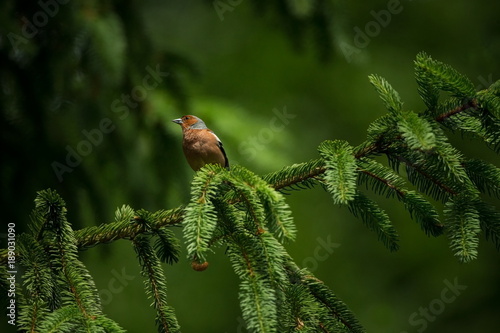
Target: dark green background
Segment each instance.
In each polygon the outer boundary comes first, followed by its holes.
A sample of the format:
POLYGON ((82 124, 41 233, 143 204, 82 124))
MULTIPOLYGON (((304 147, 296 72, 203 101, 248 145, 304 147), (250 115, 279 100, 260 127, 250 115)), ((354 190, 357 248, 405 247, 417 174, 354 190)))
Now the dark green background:
MULTIPOLYGON (((77 228, 113 221, 114 210, 123 204, 155 211, 188 203, 192 174, 181 152, 181 129, 170 120, 188 113, 201 117, 221 138, 231 163, 242 165, 261 175, 284 166, 317 158, 316 146, 325 139, 343 139, 355 146, 364 140, 368 124, 386 112, 366 77, 374 72, 386 78, 400 94, 408 110, 423 111, 413 74, 413 60, 420 50, 464 73, 482 90, 500 77, 500 3, 488 1, 400 1, 398 12, 348 62, 339 45, 343 42, 353 45, 357 27, 362 30, 375 19, 371 11, 387 10, 387 1, 331 1, 329 16, 330 41, 315 40, 315 29, 304 30, 301 42, 289 36, 291 31, 275 10, 249 0, 233 1, 232 10, 219 15, 210 1, 148 1, 140 2, 91 1, 83 4, 76 1, 60 6, 59 11, 31 42, 21 44, 21 55, 14 55, 8 32, 20 33, 20 17, 41 10, 36 3, 24 11, 25 2, 4 1, 0 34, 2 107, 2 212, 6 222, 15 221, 19 232, 25 229, 37 190, 54 187, 66 200, 70 222, 77 228), (52 166, 54 161, 65 163, 67 145, 75 149, 85 138, 81 131, 97 129, 103 118, 110 118, 114 126, 71 173, 65 173, 59 183, 52 166), (142 84, 148 66, 170 72, 161 86, 148 91, 142 104, 121 120, 121 113, 113 112, 112 102, 142 84), (294 117, 286 124, 273 119, 284 110, 294 117), (321 56, 328 41, 333 47, 328 62, 321 56)), ((296 242, 286 246, 299 265, 308 267, 348 304, 369 332, 424 332, 423 316, 412 314, 432 305, 438 314, 426 321, 425 332, 487 332, 498 326, 500 309, 499 257, 493 245, 481 239, 478 259, 469 264, 459 264, 452 254, 445 237, 427 238, 398 202, 378 198, 399 231, 401 250, 392 254, 347 209, 334 206, 328 193, 318 188, 291 193, 288 197, 299 233, 296 242), (447 304, 440 301, 449 280, 468 287, 447 304), (335 243, 330 253, 321 246, 328 242, 335 243)), ((211 257, 209 269, 201 273, 192 270, 183 253, 179 265, 165 266, 170 304, 175 308, 183 332, 244 332, 237 296, 238 281, 232 271, 222 247, 211 257)), ((103 296, 104 311, 130 332, 154 332, 154 312, 146 298, 135 254, 129 242, 119 241, 87 250, 81 255, 103 296)), ((498 165, 498 156, 480 143, 452 134, 452 141, 469 156, 480 157, 498 165)), ((297 7, 308 2, 296 0, 297 7)))

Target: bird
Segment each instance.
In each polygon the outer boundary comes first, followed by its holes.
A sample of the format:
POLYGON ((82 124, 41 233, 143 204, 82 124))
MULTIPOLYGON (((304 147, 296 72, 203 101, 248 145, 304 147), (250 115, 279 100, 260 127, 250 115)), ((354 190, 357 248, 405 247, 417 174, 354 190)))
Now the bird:
POLYGON ((207 164, 217 164, 229 170, 229 162, 221 141, 213 131, 207 128, 207 127, 203 120, 193 115, 186 115, 180 118, 172 120, 173 122, 178 124, 181 126, 183 134, 183 151, 188 163, 193 170, 197 171, 207 164))

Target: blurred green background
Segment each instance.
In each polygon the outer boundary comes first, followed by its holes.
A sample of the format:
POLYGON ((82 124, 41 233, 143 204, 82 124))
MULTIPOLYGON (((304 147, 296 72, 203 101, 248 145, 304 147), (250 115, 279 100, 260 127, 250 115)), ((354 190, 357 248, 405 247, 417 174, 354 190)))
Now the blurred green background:
MULTIPOLYGON (((55 1, 37 2, 4 0, 0 6, 0 92, 2 162, 0 167, 2 216, 5 222, 15 221, 19 234, 26 228, 37 190, 55 188, 67 202, 69 219, 75 229, 112 221, 115 209, 123 204, 155 211, 187 203, 193 173, 182 156, 180 127, 169 121, 185 114, 198 114, 223 141, 231 164, 241 164, 260 175, 317 157, 316 146, 325 139, 345 139, 355 146, 365 139, 367 125, 386 112, 366 77, 373 72, 386 78, 400 94, 407 110, 423 110, 413 75, 413 59, 420 50, 466 74, 482 90, 500 77, 500 3, 488 1, 308 1, 302 0, 244 1, 55 1), (355 53, 346 57, 346 44, 357 48, 355 53), (67 161, 71 149, 82 155, 80 159, 74 156, 67 161)), ((390 215, 400 234, 401 251, 392 254, 346 209, 334 206, 328 194, 319 188, 293 192, 288 198, 299 231, 297 241, 286 246, 299 265, 310 269, 348 304, 369 332, 487 332, 498 326, 500 309, 500 257, 492 244, 482 240, 477 261, 462 266, 452 255, 445 237, 427 238, 400 205, 377 198, 390 215), (461 287, 453 293, 445 290, 457 282, 461 287)), ((171 305, 175 308, 183 332, 245 332, 238 303, 238 282, 221 247, 212 257, 209 269, 201 273, 193 271, 183 255, 179 264, 165 267, 171 305)), ((103 299, 104 311, 130 332, 154 332, 154 312, 146 297, 135 254, 128 241, 119 241, 82 252, 81 257, 94 277, 103 299)), ((452 134, 452 141, 469 156, 480 157, 498 165, 498 156, 480 143, 452 134)), ((5 233, 0 240, 5 248, 5 233)))

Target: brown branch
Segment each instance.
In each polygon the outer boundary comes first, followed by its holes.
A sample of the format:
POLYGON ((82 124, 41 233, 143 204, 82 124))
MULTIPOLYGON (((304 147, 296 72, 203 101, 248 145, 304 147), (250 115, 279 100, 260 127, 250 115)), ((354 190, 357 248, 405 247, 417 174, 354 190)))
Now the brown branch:
POLYGON ((379 143, 381 141, 379 140, 365 147, 359 151, 354 154, 356 155, 354 155, 356 159, 360 159, 360 158, 368 156, 368 155, 381 152, 381 147, 379 143))
MULTIPOLYGON (((74 231, 74 235, 76 239, 76 245, 80 251, 99 244, 108 243, 121 239, 132 239, 136 236, 145 232, 144 227, 141 223, 135 223, 132 222, 123 227, 123 222, 115 222, 89 227, 74 231)), ((169 226, 180 225, 182 222, 183 211, 184 207, 183 206, 170 210, 170 215, 163 219, 156 221, 150 225, 151 229, 155 230, 165 226, 169 226)), ((7 262, 7 249, 2 249, 0 252, 0 263, 4 266, 7 262)), ((16 252, 16 262, 20 262, 19 253, 16 252)))
POLYGON ((458 193, 449 187, 433 177, 424 171, 417 165, 403 157, 398 155, 394 155, 397 159, 401 161, 408 166, 412 167, 413 168, 419 173, 423 176, 431 181, 436 185, 442 189, 443 191, 447 192, 452 195, 457 195, 458 193))
POLYGON ((359 169, 359 171, 364 173, 382 183, 388 187, 393 190, 399 195, 403 197, 404 197, 406 193, 396 186, 386 179, 382 178, 375 174, 367 170, 361 169, 359 169))
POLYGON ((454 115, 462 112, 472 108, 477 110, 478 105, 476 99, 472 99, 465 104, 457 107, 454 109, 448 111, 436 117, 435 120, 439 122, 442 122, 448 118, 454 115))
POLYGON ((326 167, 317 167, 314 169, 309 173, 296 177, 292 177, 283 181, 270 184, 274 189, 278 190, 295 185, 312 178, 316 178, 318 176, 322 174, 326 171, 326 167))
MULTIPOLYGON (((136 236, 145 232, 144 227, 141 223, 134 223, 131 220, 131 223, 123 227, 123 222, 114 222, 107 224, 103 224, 98 226, 89 227, 74 231, 74 234, 77 241, 77 247, 81 250, 103 243, 109 243, 119 239, 132 239, 136 236)), ((179 225, 182 221, 183 211, 184 207, 182 206, 169 211, 170 215, 167 217, 157 221, 153 222, 150 226, 152 230, 155 230, 165 226, 179 225)))

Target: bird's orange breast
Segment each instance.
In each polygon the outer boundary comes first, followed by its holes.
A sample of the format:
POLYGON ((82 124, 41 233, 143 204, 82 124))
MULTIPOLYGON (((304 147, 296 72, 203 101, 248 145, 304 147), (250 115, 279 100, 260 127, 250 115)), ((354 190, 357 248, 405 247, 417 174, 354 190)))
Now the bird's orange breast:
POLYGON ((219 142, 214 134, 207 130, 193 130, 184 131, 183 150, 189 164, 194 170, 198 170, 206 164, 218 164, 225 167, 226 162, 225 157, 219 146, 219 142))

